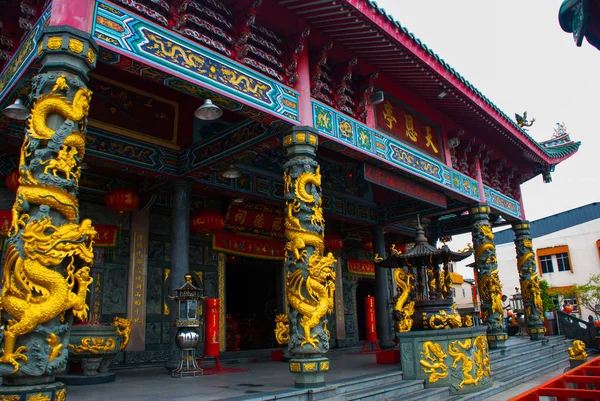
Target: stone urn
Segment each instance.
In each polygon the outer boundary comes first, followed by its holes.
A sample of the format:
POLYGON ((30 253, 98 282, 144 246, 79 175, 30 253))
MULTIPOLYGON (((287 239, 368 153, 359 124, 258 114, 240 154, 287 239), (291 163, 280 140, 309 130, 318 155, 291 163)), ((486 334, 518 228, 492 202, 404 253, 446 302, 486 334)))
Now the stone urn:
MULTIPOLYGON (((84 377, 92 377, 100 375, 106 375, 110 366, 114 360, 118 352, 122 351, 128 343, 131 329, 131 325, 129 320, 116 317, 112 325, 107 325, 96 323, 75 324, 71 328, 70 339, 68 347, 69 351, 69 374, 77 374, 80 366, 84 377)), ((113 381, 115 376, 110 374, 113 381)))

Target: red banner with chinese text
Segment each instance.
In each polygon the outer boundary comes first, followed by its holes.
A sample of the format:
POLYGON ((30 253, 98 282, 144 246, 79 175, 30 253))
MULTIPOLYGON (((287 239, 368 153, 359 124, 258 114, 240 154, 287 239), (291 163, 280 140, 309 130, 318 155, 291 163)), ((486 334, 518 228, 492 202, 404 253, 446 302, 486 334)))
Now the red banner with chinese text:
POLYGON ((375 273, 374 264, 373 262, 365 261, 354 260, 348 259, 347 261, 348 265, 348 269, 350 274, 364 276, 370 276, 374 277, 375 273))
POLYGON ((425 121, 413 112, 402 106, 396 101, 387 98, 384 102, 380 103, 375 106, 377 125, 376 127, 393 135, 402 141, 423 151, 439 159, 443 159, 443 150, 441 143, 439 129, 437 125, 425 121))
POLYGON ((12 221, 12 215, 11 210, 0 210, 0 235, 8 236, 8 232, 10 228, 12 221))
POLYGON ((118 226, 108 225, 94 224, 94 227, 97 233, 97 234, 94 240, 94 247, 116 247, 119 228, 118 226))
POLYGON ((364 172, 366 180, 402 194, 439 206, 446 207, 447 203, 446 197, 444 193, 434 190, 426 186, 387 171, 377 168, 365 163, 364 168, 364 172))
POLYGON ((285 243, 277 240, 257 238, 243 235, 226 232, 215 232, 213 236, 213 249, 227 253, 237 255, 274 260, 283 260, 285 257, 285 243))
POLYGON ((283 209, 279 207, 255 203, 246 202, 241 206, 231 204, 226 216, 226 226, 230 231, 246 232, 280 238, 283 237, 284 225, 283 209))

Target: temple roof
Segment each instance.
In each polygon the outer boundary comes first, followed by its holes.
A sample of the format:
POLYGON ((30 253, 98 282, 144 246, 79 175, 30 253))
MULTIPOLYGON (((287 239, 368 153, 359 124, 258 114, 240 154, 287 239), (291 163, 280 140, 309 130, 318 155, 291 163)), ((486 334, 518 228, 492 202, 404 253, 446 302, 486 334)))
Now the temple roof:
MULTIPOLYGON (((390 44, 401 45, 404 49, 395 46, 391 49, 378 51, 378 56, 389 54, 388 60, 374 59, 372 42, 352 46, 355 53, 369 57, 371 63, 405 85, 416 90, 425 98, 438 104, 441 109, 462 117, 472 123, 480 124, 484 121, 491 125, 486 117, 480 114, 481 109, 501 125, 501 133, 518 144, 531 155, 533 159, 545 164, 557 164, 575 153, 580 146, 580 142, 573 142, 567 146, 556 148, 545 147, 534 139, 521 127, 429 47, 403 26, 373 0, 345 0, 345 3, 351 6, 371 22, 371 29, 378 29, 378 34, 383 33, 394 39, 390 44), (469 101, 465 103, 464 99, 439 101, 437 98, 440 82, 445 82, 457 90, 456 97, 465 97, 469 101), (410 77, 414 84, 400 80, 402 74, 410 77), (397 63, 389 62, 398 59, 397 63), (432 77, 432 72, 438 76, 432 77), (415 63, 415 56, 419 62, 415 63)), ((330 18, 311 22, 319 24, 323 21, 322 29, 327 32, 326 21, 328 25, 337 20, 331 17, 336 13, 325 14, 330 18)), ((363 18, 347 22, 347 25, 353 24, 357 27, 365 22, 363 18)), ((348 32, 339 41, 356 40, 348 32)), ((322 10, 314 9, 305 11, 305 16, 313 11, 325 15, 322 10)), ((355 14, 351 12, 338 19, 347 19, 355 14)), ((356 34, 362 34, 361 29, 353 28, 356 34)), ((381 44, 385 43, 386 39, 382 37, 381 44)), ((316 14, 308 19, 318 18, 316 14)))
POLYGON ((588 2, 586 7, 583 6, 584 0, 564 0, 560 7, 558 16, 560 25, 565 32, 572 33, 577 46, 581 46, 584 36, 590 44, 600 50, 600 1, 597 0, 588 2))

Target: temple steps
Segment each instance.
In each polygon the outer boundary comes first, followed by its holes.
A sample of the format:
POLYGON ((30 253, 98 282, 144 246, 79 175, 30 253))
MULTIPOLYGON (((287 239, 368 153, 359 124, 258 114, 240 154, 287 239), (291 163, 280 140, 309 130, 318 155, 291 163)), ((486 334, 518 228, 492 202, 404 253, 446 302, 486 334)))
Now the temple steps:
MULTIPOLYGON (((369 382, 369 386, 363 389, 344 394, 344 395, 335 399, 347 401, 379 401, 390 400, 395 398, 404 400, 408 399, 407 395, 413 394, 418 391, 424 389, 424 384, 423 380, 399 380, 395 383, 382 386, 372 386, 369 382)), ((439 397, 431 399, 439 400, 439 397)))
POLYGON ((520 344, 509 347, 503 350, 491 350, 490 354, 493 380, 493 385, 487 389, 456 398, 461 401, 477 401, 484 400, 494 395, 531 380, 546 373, 569 366, 569 359, 567 348, 571 345, 571 341, 562 336, 551 336, 539 341, 525 341, 520 344))
POLYGON ((453 399, 450 392, 449 388, 433 388, 425 389, 426 388, 419 390, 412 393, 406 394, 396 398, 387 398, 388 401, 444 401, 453 399))

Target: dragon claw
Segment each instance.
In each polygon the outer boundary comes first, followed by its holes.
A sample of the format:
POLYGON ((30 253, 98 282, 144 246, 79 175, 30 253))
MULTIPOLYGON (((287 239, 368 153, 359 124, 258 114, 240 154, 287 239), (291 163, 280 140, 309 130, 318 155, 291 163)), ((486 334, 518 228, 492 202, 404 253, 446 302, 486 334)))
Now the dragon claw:
POLYGON ((313 349, 316 349, 316 346, 320 343, 318 339, 316 338, 319 336, 315 334, 315 335, 305 338, 305 339, 300 345, 301 347, 307 344, 312 345, 313 349))
POLYGON ((18 360, 21 360, 26 363, 28 362, 28 357, 23 353, 28 351, 28 348, 24 346, 19 346, 13 353, 9 354, 4 353, 0 359, 0 363, 10 364, 14 367, 12 374, 16 373, 20 367, 18 360))

